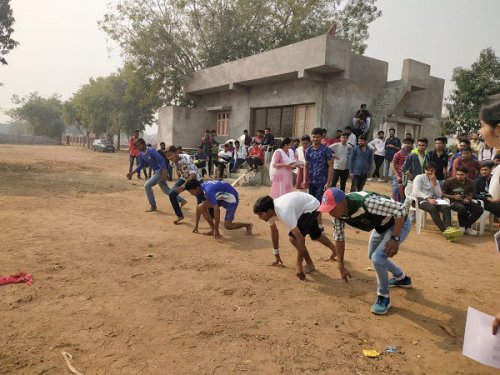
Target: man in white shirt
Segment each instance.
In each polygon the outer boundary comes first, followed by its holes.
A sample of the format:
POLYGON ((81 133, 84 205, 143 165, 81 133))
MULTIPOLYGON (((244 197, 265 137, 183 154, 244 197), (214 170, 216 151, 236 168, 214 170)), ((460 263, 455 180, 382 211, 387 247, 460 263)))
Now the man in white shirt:
POLYGON ((247 155, 247 151, 245 147, 241 145, 240 146, 240 141, 236 140, 234 144, 233 156, 231 172, 236 172, 236 171, 246 160, 247 155))
POLYGON ((254 204, 253 211, 262 220, 269 224, 271 231, 271 236, 273 244, 275 259, 274 266, 282 263, 279 253, 279 233, 276 224, 277 220, 281 221, 290 229, 289 236, 289 240, 297 250, 296 276, 301 280, 305 280, 305 274, 314 271, 315 267, 313 262, 305 245, 305 236, 309 235, 312 240, 317 241, 330 249, 332 253, 330 260, 335 260, 336 254, 335 246, 321 230, 318 224, 317 218, 319 214, 317 210, 321 203, 312 195, 302 192, 290 192, 279 197, 273 200, 270 196, 265 196, 258 199, 254 204), (301 265, 304 259, 306 263, 306 266, 301 265))
POLYGON ((335 188, 340 177, 340 189, 345 192, 346 182, 349 175, 348 165, 348 161, 350 153, 353 148, 348 142, 349 133, 343 133, 340 138, 340 142, 332 144, 330 147, 334 155, 334 173, 332 182, 331 186, 335 188))
POLYGON ((377 138, 368 143, 368 147, 375 151, 374 152, 375 170, 373 176, 370 178, 368 178, 368 181, 372 181, 376 176, 380 182, 385 182, 385 179, 381 178, 380 173, 380 169, 384 162, 385 158, 385 136, 383 131, 379 131, 377 138))
POLYGON ((347 143, 353 147, 357 146, 357 138, 355 134, 353 134, 351 126, 346 126, 345 128, 345 132, 349 134, 348 137, 347 143))
POLYGON ((451 226, 451 209, 449 204, 445 204, 437 200, 442 200, 443 194, 439 182, 438 182, 435 174, 436 168, 436 164, 432 162, 429 162, 424 165, 424 173, 416 176, 413 182, 412 195, 417 199, 420 210, 421 209, 430 213, 433 221, 445 237, 449 238, 452 237, 456 238, 461 236, 463 234, 458 229, 451 226))

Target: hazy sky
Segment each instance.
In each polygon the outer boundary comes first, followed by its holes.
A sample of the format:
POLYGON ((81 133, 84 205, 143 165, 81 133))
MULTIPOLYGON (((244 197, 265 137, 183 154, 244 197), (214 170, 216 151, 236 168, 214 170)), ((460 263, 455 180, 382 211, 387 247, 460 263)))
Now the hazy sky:
MULTIPOLYGON (((16 20, 14 38, 21 44, 6 57, 10 65, 0 67, 0 81, 5 85, 0 87, 0 110, 11 107, 11 95, 17 94, 22 96, 36 90, 44 97, 56 93, 61 94, 64 100, 68 98, 92 77, 107 75, 121 66, 121 60, 117 47, 109 55, 107 47, 112 47, 105 34, 98 29, 97 22, 107 10, 107 0, 10 0, 16 20)), ((500 39, 497 29, 500 0, 378 0, 378 5, 384 14, 370 26, 370 37, 365 55, 389 62, 389 79, 400 79, 403 58, 411 58, 431 65, 431 74, 446 79, 445 96, 450 87, 451 70, 457 66, 468 66, 476 60, 481 50, 491 46, 500 54, 500 39)), ((0 122, 8 118, 0 113, 0 122)))

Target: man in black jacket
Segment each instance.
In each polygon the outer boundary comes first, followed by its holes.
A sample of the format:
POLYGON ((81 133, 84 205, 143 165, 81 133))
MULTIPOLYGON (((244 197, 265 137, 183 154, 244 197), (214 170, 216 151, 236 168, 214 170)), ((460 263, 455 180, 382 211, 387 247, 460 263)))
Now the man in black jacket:
POLYGON ((480 171, 480 175, 475 179, 474 184, 475 191, 474 192, 474 199, 483 201, 484 206, 484 210, 491 212, 495 217, 500 217, 500 200, 494 199, 489 193, 488 189, 491 179, 491 163, 486 163, 481 166, 480 171))

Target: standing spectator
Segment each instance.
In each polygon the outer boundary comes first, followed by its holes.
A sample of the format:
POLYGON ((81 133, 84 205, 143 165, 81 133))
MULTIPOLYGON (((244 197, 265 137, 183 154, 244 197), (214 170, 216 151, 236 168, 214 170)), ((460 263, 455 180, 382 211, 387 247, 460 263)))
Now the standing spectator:
POLYGON ((252 137, 248 134, 248 130, 245 129, 243 132, 243 135, 240 136, 239 141, 242 146, 248 149, 248 147, 250 147, 252 139, 252 137))
POLYGON ((349 134, 347 143, 351 145, 353 148, 357 146, 357 138, 355 134, 353 134, 351 126, 346 126, 345 128, 345 132, 349 134))
MULTIPOLYGON (((144 186, 146 194, 150 207, 146 212, 153 212, 157 211, 157 207, 153 191, 153 187, 158 184, 164 194, 168 195, 171 191, 166 181, 166 165, 165 160, 155 149, 147 147, 145 142, 142 138, 138 138, 135 145, 140 152, 139 157, 139 164, 135 170, 131 171, 127 174, 127 178, 131 180, 133 173, 140 173, 140 170, 145 167, 147 162, 153 168, 153 174, 150 179, 146 182, 144 186)), ((186 202, 185 199, 181 197, 177 197, 183 206, 186 202)))
POLYGON ((495 148, 490 147, 490 145, 486 142, 485 141, 483 145, 480 149, 478 155, 478 160, 481 164, 486 161, 493 161, 496 152, 495 148))
POLYGON ((467 176, 469 179, 473 180, 477 177, 479 170, 479 166, 480 166, 478 161, 472 159, 472 151, 469 147, 461 150, 461 156, 455 159, 453 163, 452 177, 456 177, 456 173, 459 167, 466 167, 468 171, 467 176))
POLYGON ((484 206, 484 210, 492 213, 496 218, 500 217, 500 199, 496 199, 492 197, 489 191, 489 187, 492 178, 491 173, 491 163, 486 163, 481 166, 480 171, 480 176, 477 177, 474 183, 475 188, 475 192, 474 199, 483 201, 484 206))
POLYGON ((293 138, 291 149, 294 153, 295 155, 297 151, 297 150, 300 145, 300 140, 299 138, 295 138, 294 140, 293 138))
POLYGON ((427 161, 427 156, 426 151, 428 144, 428 138, 419 138, 417 142, 417 149, 412 151, 405 161, 403 168, 403 173, 406 178, 407 183, 413 181, 415 177, 423 173, 424 173, 424 166, 427 161))
POLYGON ((160 142, 160 149, 157 150, 160 155, 165 159, 167 171, 167 178, 170 182, 172 179, 172 168, 170 163, 166 156, 166 146, 165 142, 160 142))
POLYGON ((231 168, 231 172, 236 172, 237 169, 246 161, 247 153, 246 147, 242 145, 240 145, 240 141, 236 140, 235 142, 235 146, 233 152, 233 158, 232 162, 233 164, 231 168))
POLYGON ((273 134, 271 133, 271 129, 267 127, 267 128, 264 129, 264 138, 263 136, 262 146, 266 146, 273 147, 275 144, 275 142, 273 134))
POLYGON ((292 141, 291 138, 285 137, 281 143, 280 147, 273 154, 269 170, 271 183, 272 181, 270 196, 274 199, 293 190, 292 174, 292 170, 295 166, 295 156, 291 148, 292 141))
MULTIPOLYGON (((434 163, 430 162, 425 164, 424 169, 424 173, 417 175, 413 181, 412 195, 417 199, 419 207, 423 210, 429 212, 433 221, 445 237, 447 237, 456 233, 457 229, 451 226, 451 210, 449 204, 439 204, 437 199, 442 199, 443 196, 441 188, 435 175, 436 167, 434 163)), ((463 232, 458 231, 461 235, 463 232)))
POLYGON ((401 140, 395 136, 395 129, 390 127, 389 132, 389 136, 385 142, 385 157, 384 176, 387 181, 389 178, 389 173, 390 165, 394 156, 401 148, 401 140))
POLYGON ((211 135, 210 129, 206 129, 205 131, 205 135, 201 140, 201 146, 203 151, 207 156, 207 161, 208 171, 209 175, 212 175, 213 163, 213 161, 212 148, 215 142, 211 135))
POLYGON ((411 133, 406 133, 405 138, 408 139, 413 139, 413 137, 411 133))
POLYGON ((451 176, 453 168, 453 164, 456 159, 460 157, 463 149, 470 149, 470 141, 467 139, 461 139, 458 143, 458 149, 456 153, 450 158, 449 163, 449 173, 451 176))
POLYGON ((330 146, 331 151, 332 149, 334 160, 334 169, 333 176, 332 187, 336 187, 337 183, 340 178, 340 189, 345 192, 347 179, 349 175, 348 164, 349 156, 353 147, 347 143, 348 137, 348 133, 343 133, 340 138, 340 143, 335 143, 330 146))
POLYGON ((334 139, 332 138, 328 138, 327 135, 327 130, 328 129, 324 128, 322 130, 322 138, 321 143, 326 146, 328 147, 332 144, 334 139))
POLYGON ((447 172, 448 160, 449 157, 446 151, 446 143, 447 141, 445 137, 439 137, 435 139, 435 149, 428 151, 427 156, 427 160, 434 163, 436 165, 436 169, 435 174, 438 181, 442 187, 447 176, 447 172))
POLYGON ((362 134, 367 134, 369 130, 370 126, 371 119, 371 115, 367 108, 366 104, 361 104, 360 109, 358 109, 356 113, 352 123, 353 127, 353 133, 358 137, 362 134))
POLYGON ((474 181, 466 177, 468 172, 466 167, 461 166, 456 169, 455 173, 456 177, 453 177, 446 180, 443 186, 443 196, 450 200, 452 210, 457 211, 460 229, 464 233, 471 235, 476 235, 479 233, 471 227, 479 218, 482 215, 483 211, 480 204, 472 201, 474 194, 474 181))
POLYGON ((250 168, 249 171, 257 170, 259 165, 263 165, 264 161, 264 153, 262 149, 256 141, 252 141, 252 146, 249 151, 249 153, 247 159, 247 163, 250 168))
POLYGON ((322 128, 314 128, 312 131, 312 144, 305 152, 304 180, 303 185, 304 188, 309 188, 309 194, 313 195, 320 203, 324 191, 330 186, 333 176, 333 158, 332 151, 327 147, 321 144, 321 140, 322 128))
MULTIPOLYGON (((182 206, 179 206, 178 197, 185 189, 186 182, 195 179, 202 182, 201 174, 188 155, 181 155, 177 154, 177 146, 168 146, 166 153, 167 157, 175 168, 179 179, 174 184, 169 194, 169 197, 173 208, 177 218, 173 223, 178 225, 184 218, 182 210, 182 206)), ((197 196, 197 203, 199 204, 203 201, 203 196, 197 196)))
POLYGON ((304 135, 301 139, 301 146, 297 147, 296 158, 297 170, 296 185, 296 189, 301 189, 304 179, 305 154, 305 151, 309 148, 311 144, 311 140, 309 135, 304 135))
POLYGON ((351 151, 348 164, 348 167, 351 178, 351 188, 350 192, 355 192, 362 191, 366 182, 371 165, 372 161, 373 153, 371 149, 367 145, 367 137, 364 135, 360 135, 358 141, 358 145, 351 151))
POLYGON ((472 152, 476 157, 483 146, 483 142, 480 140, 479 135, 478 133, 474 132, 471 135, 470 147, 471 147, 472 152))
POLYGON ((393 200, 403 203, 405 199, 404 191, 403 178, 403 165, 410 153, 413 148, 414 140, 410 138, 403 139, 403 148, 394 155, 391 165, 393 173, 393 194, 392 196, 393 200))
POLYGON ((341 142, 342 130, 341 131, 340 129, 336 131, 335 139, 334 137, 332 140, 332 144, 338 143, 341 142))
MULTIPOLYGON (((138 161, 140 151, 139 150, 135 145, 138 139, 139 139, 139 135, 140 131, 139 130, 135 130, 133 134, 129 139, 128 146, 129 144, 129 173, 131 173, 134 165, 134 159, 137 167, 139 164, 139 159, 138 161)), ((140 173, 140 169, 137 175, 137 179, 141 179, 140 173)))
MULTIPOLYGON (((211 137, 212 141, 211 150, 212 163, 215 167, 215 163, 214 163, 217 159, 219 151, 219 143, 216 139, 216 137, 217 133, 215 129, 212 129, 211 132, 211 137)), ((213 176, 215 177, 216 174, 215 169, 214 167, 213 170, 213 176)))
POLYGON ((384 162, 385 158, 385 147, 384 132, 379 130, 377 138, 368 143, 369 148, 374 151, 375 169, 372 178, 368 178, 368 181, 372 181, 376 176, 379 182, 383 182, 386 180, 380 177, 380 169, 384 162))

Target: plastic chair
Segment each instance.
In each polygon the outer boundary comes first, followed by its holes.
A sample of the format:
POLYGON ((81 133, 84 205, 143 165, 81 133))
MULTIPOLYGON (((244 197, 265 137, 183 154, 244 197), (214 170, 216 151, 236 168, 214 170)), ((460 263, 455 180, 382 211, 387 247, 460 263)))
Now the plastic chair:
POLYGON ((481 200, 474 200, 474 202, 479 203, 483 209, 483 213, 479 219, 474 224, 476 227, 476 229, 479 224, 479 235, 484 235, 484 233, 486 226, 486 220, 489 219, 489 225, 491 229, 493 219, 493 215, 491 212, 484 210, 484 202, 481 200))
POLYGON ((407 208, 410 214, 413 210, 415 213, 416 228, 417 234, 420 234, 422 229, 425 228, 426 218, 426 211, 419 208, 418 202, 417 198, 413 196, 413 184, 408 184, 405 188, 404 192, 406 197, 407 204, 407 208), (414 202, 414 206, 413 208, 412 202, 414 202))

